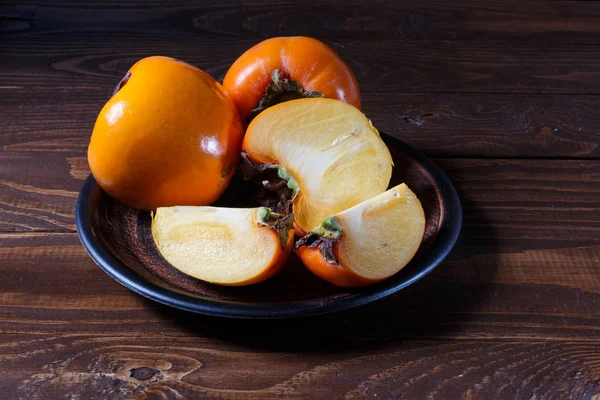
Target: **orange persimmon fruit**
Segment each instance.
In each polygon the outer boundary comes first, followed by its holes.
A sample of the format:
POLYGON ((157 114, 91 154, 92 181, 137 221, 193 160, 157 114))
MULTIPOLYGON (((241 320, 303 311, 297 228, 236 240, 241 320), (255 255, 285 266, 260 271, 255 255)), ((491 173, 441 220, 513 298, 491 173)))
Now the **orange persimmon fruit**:
POLYGON ((132 66, 100 113, 95 124, 88 151, 88 159, 91 171, 99 185, 114 198, 140 209, 152 210, 162 206, 185 205, 208 205, 217 200, 223 192, 234 174, 239 159, 243 133, 243 126, 235 106, 220 84, 204 72, 188 64, 169 57, 154 56, 142 59, 132 66))
POLYGON ((303 238, 296 243, 296 253, 306 267, 316 275, 338 286, 345 287, 366 286, 390 277, 402 269, 413 258, 421 243, 424 234, 425 218, 421 204, 417 197, 404 183, 340 213, 334 215, 326 219, 303 238))
POLYGON ((262 41, 242 54, 232 65, 224 77, 223 85, 235 103, 243 119, 252 118, 268 107, 281 102, 302 97, 324 97, 342 100, 360 109, 360 94, 357 81, 352 71, 334 50, 317 39, 306 37, 277 37, 262 41))
POLYGON ((392 171, 392 160, 389 150, 367 117, 355 107, 339 100, 323 98, 308 98, 284 102, 269 108, 257 116, 248 127, 243 144, 243 171, 246 178, 257 181, 270 196, 262 203, 278 212, 291 204, 291 210, 295 216, 295 223, 298 233, 308 232, 326 218, 344 210, 385 191, 388 187, 392 171))
POLYGON ((243 209, 237 208, 222 208, 206 206, 177 206, 173 207, 158 208, 152 219, 152 235, 159 251, 170 264, 182 272, 198 279, 221 285, 234 286, 250 285, 264 280, 279 272, 285 264, 292 249, 293 241, 292 215, 284 216, 274 213, 269 209, 264 207, 243 209))

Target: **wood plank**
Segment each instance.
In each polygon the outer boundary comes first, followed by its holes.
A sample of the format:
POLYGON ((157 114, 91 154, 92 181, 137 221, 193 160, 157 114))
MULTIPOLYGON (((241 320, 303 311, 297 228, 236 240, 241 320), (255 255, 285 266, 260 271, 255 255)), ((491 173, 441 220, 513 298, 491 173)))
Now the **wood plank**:
MULTIPOLYGON (((551 238, 553 232, 567 232, 582 240, 586 240, 590 231, 599 228, 597 219, 600 163, 592 160, 477 160, 448 159, 438 160, 457 186, 465 207, 484 208, 487 216, 494 218, 494 226, 505 224, 504 229, 523 227, 536 223, 536 228, 553 223, 554 228, 547 228, 551 238), (514 219, 515 212, 523 216, 518 220, 514 219)), ((6 145, 11 150, 0 153, 0 196, 2 219, 0 223, 0 230, 7 231, 41 230, 48 231, 72 231, 74 227, 74 207, 78 191, 89 171, 84 154, 87 140, 78 135, 73 137, 67 129, 65 142, 54 138, 47 140, 30 142, 32 135, 25 133, 25 141, 6 145)), ((6 138, 9 143, 17 136, 9 134, 6 138)), ((61 136, 61 130, 53 134, 51 130, 50 135, 61 136)))
POLYGON ((163 0, 144 2, 147 7, 141 10, 138 3, 130 1, 86 2, 76 0, 56 2, 23 1, 13 7, 4 7, 5 22, 0 29, 5 33, 31 33, 70 31, 99 31, 108 30, 124 32, 152 31, 157 32, 216 33, 236 37, 266 37, 292 35, 308 35, 329 39, 354 38, 364 40, 377 40, 395 38, 406 40, 471 40, 484 41, 510 38, 543 41, 567 41, 577 43, 598 43, 600 29, 596 19, 600 16, 600 5, 594 2, 572 1, 535 1, 521 2, 517 0, 454 2, 440 0, 428 1, 409 0, 400 2, 352 0, 314 1, 309 3, 278 1, 225 0, 215 3, 192 1, 167 1, 163 0))
MULTIPOLYGON (((600 94, 600 51, 599 47, 556 42, 548 45, 527 41, 518 42, 506 41, 489 42, 471 41, 406 41, 390 38, 371 42, 358 39, 326 40, 348 63, 355 73, 363 92, 451 92, 600 94)), ((134 63, 141 58, 156 54, 175 57, 197 66, 220 80, 233 61, 244 51, 261 40, 255 38, 235 37, 216 34, 197 34, 162 32, 67 32, 25 35, 0 42, 0 52, 3 56, 3 62, 0 66, 0 87, 43 86, 86 87, 98 85, 113 86, 134 63), (168 33, 170 41, 163 40, 168 33)))
MULTIPOLYGON (((0 233, 0 264, 3 270, 0 285, 0 332, 160 332, 180 336, 228 337, 242 332, 261 341, 267 330, 271 341, 282 335, 287 339, 308 337, 315 328, 344 340, 376 341, 403 338, 497 338, 527 340, 575 340, 598 341, 600 328, 600 230, 598 221, 580 225, 588 229, 580 233, 581 226, 560 230, 561 216, 542 215, 551 222, 539 227, 537 222, 510 225, 494 222, 493 209, 476 209, 466 204, 464 229, 458 244, 447 260, 426 278, 398 294, 364 307, 328 316, 290 321, 227 321, 217 318, 189 315, 152 302, 130 292, 103 273, 88 257, 74 233, 0 233), (394 320, 389 320, 390 310, 394 310, 394 320)), ((513 219, 519 221, 524 214, 512 212, 513 219)))
POLYGON ((213 399, 323 398, 449 398, 600 399, 600 152, 599 145, 600 2, 483 0, 454 4, 443 0, 402 2, 339 0, 291 4, 281 1, 228 0, 216 2, 150 0, 144 1, 27 1, 0 7, 0 224, 0 391, 4 398, 46 399, 51 398, 206 398, 213 399), (447 260, 427 277, 397 294, 364 307, 315 318, 274 321, 229 320, 180 312, 137 296, 104 274, 89 258, 74 232, 74 205, 78 191, 88 173, 85 151, 97 112, 124 71, 138 58, 158 53, 180 57, 220 78, 236 55, 267 36, 305 34, 322 38, 348 60, 362 84, 365 111, 377 127, 432 155, 457 186, 464 208, 464 228, 458 243, 447 260))
POLYGON ((72 153, 64 152, 55 153, 51 152, 1 152, 0 160, 0 231, 71 231, 75 230, 74 215, 74 208, 78 193, 87 174, 80 172, 69 173, 75 167, 77 172, 82 168, 88 168, 84 158, 80 157, 81 152, 72 153))
MULTIPOLYGON (((343 337, 364 340, 421 336, 430 337, 500 337, 511 339, 597 340, 600 327, 600 220, 598 197, 600 189, 600 161, 572 160, 494 160, 443 159, 437 161, 455 183, 464 206, 464 228, 457 246, 447 261, 424 280, 397 295, 369 306, 310 321, 247 325, 243 329, 258 332, 266 326, 276 331, 286 329, 302 336, 319 324, 343 337), (395 310, 398 320, 389 324, 389 310, 395 310), (373 331, 372 326, 384 324, 383 328, 373 331)), ((189 316, 143 299, 119 285, 97 268, 85 252, 72 230, 75 196, 87 172, 85 159, 62 151, 5 151, 0 158, 0 171, 6 171, 1 188, 3 230, 13 233, 0 234, 0 263, 2 270, 0 284, 0 332, 34 331, 39 332, 140 332, 169 332, 174 335, 227 335, 227 331, 238 332, 225 322, 212 318, 189 316), (61 231, 65 234, 17 233, 27 230, 61 231)))
MULTIPOLYGON (((600 158, 600 115, 596 112, 600 107, 600 96, 525 95, 471 94, 423 94, 363 93, 363 110, 378 129, 406 141, 421 151, 433 157, 566 158, 600 158)), ((32 87, 17 89, 0 89, 0 112, 3 122, 3 132, 0 136, 0 145, 5 151, 73 153, 69 157, 84 155, 97 114, 110 95, 112 89, 107 85, 87 89, 32 87)))
POLYGON ((50 398, 120 399, 131 398, 271 399, 275 398, 298 399, 366 398, 471 399, 493 398, 596 399, 600 394, 600 350, 596 344, 579 343, 470 341, 446 342, 415 341, 382 343, 373 348, 363 343, 343 343, 334 339, 326 341, 308 351, 280 349, 271 347, 247 347, 237 341, 231 342, 199 338, 174 338, 157 335, 98 336, 60 335, 55 336, 23 335, 16 337, 0 335, 0 360, 3 374, 0 389, 7 398, 45 399, 50 398))

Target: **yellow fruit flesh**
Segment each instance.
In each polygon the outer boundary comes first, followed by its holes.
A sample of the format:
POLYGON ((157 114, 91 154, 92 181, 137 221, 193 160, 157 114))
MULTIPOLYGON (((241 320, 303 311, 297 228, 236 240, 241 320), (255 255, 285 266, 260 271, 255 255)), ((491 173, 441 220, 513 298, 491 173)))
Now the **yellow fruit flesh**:
POLYGON ((354 272, 363 277, 377 280, 386 278, 398 272, 410 261, 420 246, 424 232, 425 224, 425 216, 420 202, 416 196, 405 184, 401 184, 379 195, 341 213, 336 216, 343 230, 342 237, 339 243, 339 256, 343 263, 354 272))
POLYGON ((333 99, 314 98, 289 101, 270 108, 254 119, 248 129, 245 144, 246 151, 253 157, 260 160, 273 160, 282 165, 298 184, 301 192, 294 204, 295 223, 303 230, 307 232, 329 216, 349 208, 386 190, 391 176, 392 160, 389 151, 377 132, 365 115, 349 104, 333 99))
POLYGON ((239 285, 256 277, 270 267, 281 248, 277 235, 268 227, 259 227, 257 221, 257 209, 231 209, 227 208, 179 206, 175 207, 158 208, 152 222, 152 234, 158 249, 165 259, 180 271, 199 279, 223 285, 239 285))

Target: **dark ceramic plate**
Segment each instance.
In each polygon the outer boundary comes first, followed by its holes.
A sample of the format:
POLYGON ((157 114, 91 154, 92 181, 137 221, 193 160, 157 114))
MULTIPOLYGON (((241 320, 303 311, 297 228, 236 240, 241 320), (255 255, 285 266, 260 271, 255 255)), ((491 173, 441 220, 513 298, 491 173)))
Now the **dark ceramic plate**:
MULTIPOLYGON (((136 210, 113 199, 104 192, 90 175, 80 192, 76 208, 76 218, 78 234, 84 246, 96 263, 108 274, 131 290, 158 302, 189 311, 218 316, 248 318, 273 318, 306 316, 327 313, 365 304, 399 291, 423 277, 438 265, 453 247, 461 228, 462 210, 456 191, 446 175, 428 158, 401 141, 382 134, 391 152, 395 165, 390 187, 404 182, 417 194, 425 210, 426 224, 424 240, 414 259, 396 275, 378 284, 364 288, 352 289, 337 288, 311 274, 294 255, 280 274, 262 283, 246 287, 222 287, 191 278, 172 267, 158 253, 151 236, 149 213, 136 210)), ((224 206, 256 206, 248 202, 248 184, 236 176, 218 205, 224 206)))

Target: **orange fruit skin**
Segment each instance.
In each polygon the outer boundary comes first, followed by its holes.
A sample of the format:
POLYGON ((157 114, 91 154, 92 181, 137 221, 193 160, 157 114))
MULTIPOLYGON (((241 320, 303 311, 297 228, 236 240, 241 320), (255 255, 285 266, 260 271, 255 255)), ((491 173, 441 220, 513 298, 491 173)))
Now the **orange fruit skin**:
POLYGON ((306 246, 301 247, 295 251, 296 254, 307 268, 318 277, 340 287, 360 287, 369 285, 382 281, 378 280, 369 279, 359 275, 351 270, 344 264, 344 260, 339 258, 338 244, 334 242, 333 249, 334 255, 339 262, 339 265, 328 263, 320 254, 318 247, 311 248, 306 246))
POLYGON ((113 197, 136 208, 152 211, 158 207, 180 205, 208 205, 219 199, 235 172, 239 159, 243 134, 243 126, 233 101, 216 81, 206 73, 188 64, 168 57, 155 56, 140 60, 130 69, 131 77, 103 107, 96 121, 88 150, 88 159, 91 171, 99 185, 113 197))
MULTIPOLYGON (((286 264, 292 251, 294 240, 294 233, 293 229, 290 229, 289 234, 288 241, 284 249, 278 247, 276 252, 271 259, 270 266, 267 268, 260 274, 248 280, 230 285, 228 286, 244 286, 259 283, 275 275, 281 271, 286 264)), ((271 230, 271 232, 275 237, 277 241, 279 241, 279 237, 275 231, 271 230)), ((268 227, 263 229, 269 229, 268 227)))
POLYGON ((352 71, 333 49, 316 39, 308 37, 276 37, 264 41, 249 49, 234 62, 224 78, 223 85, 234 101, 242 118, 246 119, 250 115, 250 111, 256 107, 271 80, 271 73, 277 68, 292 80, 298 82, 305 91, 316 91, 328 98, 338 99, 346 102, 360 109, 360 93, 357 81, 352 71))

